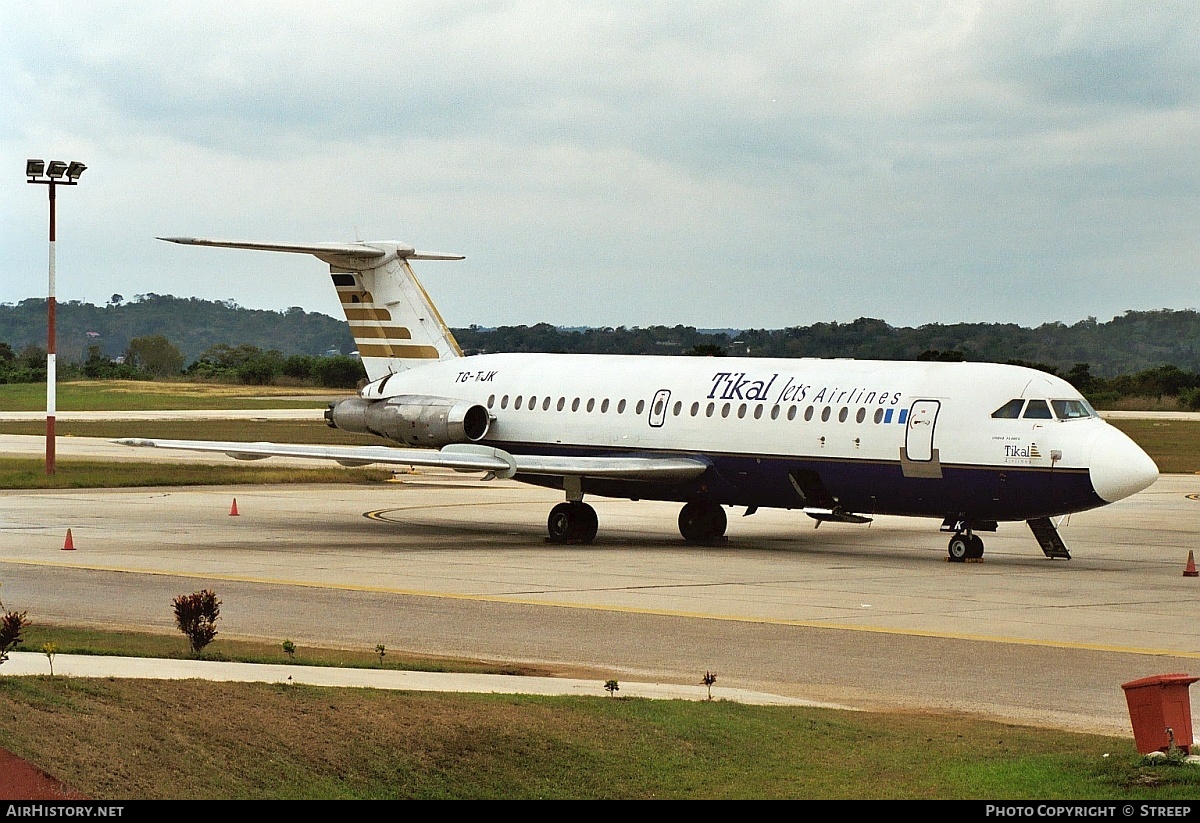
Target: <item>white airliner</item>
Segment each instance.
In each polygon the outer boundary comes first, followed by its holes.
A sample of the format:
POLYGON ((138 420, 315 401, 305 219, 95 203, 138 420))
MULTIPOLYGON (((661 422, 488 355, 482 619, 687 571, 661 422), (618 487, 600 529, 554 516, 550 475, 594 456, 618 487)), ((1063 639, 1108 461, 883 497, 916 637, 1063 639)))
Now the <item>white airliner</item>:
POLYGON ((1000 521, 1026 521, 1047 557, 1070 558, 1053 519, 1112 503, 1149 487, 1159 475, 1156 465, 1132 440, 1100 418, 1078 391, 1064 380, 1030 368, 986 363, 500 353, 465 356, 412 271, 409 260, 462 260, 462 255, 420 252, 397 242, 295 244, 161 237, 179 244, 313 254, 328 265, 370 382, 356 396, 331 405, 324 415, 331 427, 375 435, 403 446, 350 447, 168 440, 122 440, 129 445, 222 452, 243 460, 281 455, 331 459, 346 465, 397 464, 480 472, 564 491, 565 501, 552 508, 547 522, 550 541, 591 543, 599 523, 585 496, 680 501, 679 531, 689 543, 722 540, 728 524, 724 507, 797 509, 818 522, 868 523, 875 514, 939 518, 954 562, 983 556, 982 532, 995 531, 1000 521))

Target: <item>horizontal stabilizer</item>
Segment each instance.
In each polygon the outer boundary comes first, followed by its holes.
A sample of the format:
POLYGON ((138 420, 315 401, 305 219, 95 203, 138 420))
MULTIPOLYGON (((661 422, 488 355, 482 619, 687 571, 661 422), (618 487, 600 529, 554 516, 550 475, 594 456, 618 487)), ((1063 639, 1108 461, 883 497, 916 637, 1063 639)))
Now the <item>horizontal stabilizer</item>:
POLYGON ((463 260, 465 255, 435 252, 421 252, 402 244, 389 243, 383 248, 364 243, 284 243, 185 237, 159 237, 160 240, 179 244, 253 250, 313 254, 319 256, 333 255, 363 259, 372 259, 385 257, 393 247, 398 257, 421 260, 463 260))

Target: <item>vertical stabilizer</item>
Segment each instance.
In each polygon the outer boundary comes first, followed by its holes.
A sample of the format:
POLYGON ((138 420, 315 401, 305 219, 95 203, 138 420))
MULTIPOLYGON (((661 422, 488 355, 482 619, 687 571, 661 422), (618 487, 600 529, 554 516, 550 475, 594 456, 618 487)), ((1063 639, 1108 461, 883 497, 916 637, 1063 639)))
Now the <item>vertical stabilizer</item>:
POLYGON ((396 257, 376 267, 351 269, 330 263, 331 276, 359 354, 369 377, 373 381, 391 372, 397 372, 433 361, 462 356, 461 350, 448 327, 416 277, 407 259, 396 257))
POLYGON ((463 356, 461 349, 412 270, 409 260, 460 260, 462 255, 415 251, 411 246, 392 242, 294 244, 178 237, 161 239, 180 244, 312 254, 328 264, 333 282, 360 356, 370 380, 434 361, 463 356))

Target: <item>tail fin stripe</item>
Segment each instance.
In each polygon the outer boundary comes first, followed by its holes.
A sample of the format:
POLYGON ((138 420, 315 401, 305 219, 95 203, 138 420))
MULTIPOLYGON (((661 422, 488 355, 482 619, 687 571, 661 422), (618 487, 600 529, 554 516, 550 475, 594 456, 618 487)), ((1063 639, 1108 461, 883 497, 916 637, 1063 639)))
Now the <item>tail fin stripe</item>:
POLYGON ((346 307, 344 311, 348 321, 360 320, 382 322, 390 322, 392 317, 389 311, 385 309, 365 308, 352 308, 346 307))
POLYGON ((409 340, 413 338, 409 329, 402 327, 372 326, 366 326, 351 324, 350 328, 352 336, 356 339, 365 338, 376 338, 394 340, 409 340))
POLYGON ((361 357, 375 357, 413 359, 430 359, 435 360, 439 359, 439 352, 435 347, 422 345, 372 344, 366 344, 358 343, 358 350, 361 357))

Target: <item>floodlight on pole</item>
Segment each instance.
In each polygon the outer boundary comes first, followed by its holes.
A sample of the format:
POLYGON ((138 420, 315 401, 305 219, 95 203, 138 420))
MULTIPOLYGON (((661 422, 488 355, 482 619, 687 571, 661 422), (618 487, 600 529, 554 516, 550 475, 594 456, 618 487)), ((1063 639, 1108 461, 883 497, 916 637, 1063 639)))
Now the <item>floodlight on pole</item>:
POLYGON ((56 187, 60 185, 77 185, 78 179, 87 167, 82 163, 73 160, 70 164, 55 160, 50 161, 48 165, 42 159, 28 159, 26 167, 27 183, 48 185, 49 207, 49 282, 47 305, 47 399, 46 434, 46 475, 55 474, 56 366, 56 300, 55 295, 56 187), (68 179, 63 180, 64 173, 68 179))

